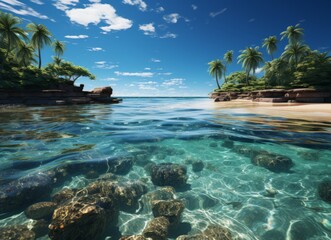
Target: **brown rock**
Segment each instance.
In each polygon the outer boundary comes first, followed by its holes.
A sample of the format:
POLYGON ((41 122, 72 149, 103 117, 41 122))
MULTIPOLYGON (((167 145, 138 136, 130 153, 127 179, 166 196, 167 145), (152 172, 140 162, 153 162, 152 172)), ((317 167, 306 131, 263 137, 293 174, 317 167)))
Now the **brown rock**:
POLYGON ((120 238, 119 240, 146 240, 146 238, 144 236, 140 235, 134 235, 130 236, 125 236, 120 238))
POLYGON ((165 217, 161 216, 153 219, 149 222, 143 232, 144 237, 153 239, 154 240, 163 240, 167 239, 169 223, 169 220, 165 217))
POLYGON ((156 201, 152 201, 152 210, 154 217, 164 216, 164 217, 168 218, 169 222, 171 223, 175 223, 179 222, 182 213, 185 207, 184 203, 182 201, 178 200, 154 200, 156 201))
POLYGON ((17 226, 12 226, 8 227, 0 228, 0 239, 3 240, 34 240, 35 238, 35 234, 33 231, 29 230, 27 226, 21 225, 15 225, 17 226))
POLYGON ((24 212, 28 219, 29 218, 34 220, 45 219, 50 219, 53 213, 56 208, 57 204, 53 202, 38 202, 40 203, 36 203, 28 207, 24 212))

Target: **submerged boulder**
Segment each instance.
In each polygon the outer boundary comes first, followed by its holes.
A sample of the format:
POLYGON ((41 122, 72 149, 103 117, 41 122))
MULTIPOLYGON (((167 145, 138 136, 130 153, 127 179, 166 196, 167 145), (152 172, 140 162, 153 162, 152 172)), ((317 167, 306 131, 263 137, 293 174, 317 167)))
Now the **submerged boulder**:
POLYGON ((292 161, 289 157, 281 155, 268 153, 261 153, 251 158, 251 162, 255 165, 263 167, 271 171, 276 172, 285 172, 289 171, 292 166, 294 165, 292 161))
POLYGON ((203 170, 204 166, 204 165, 203 161, 199 160, 195 160, 197 161, 193 161, 192 164, 192 171, 195 172, 199 172, 203 170))
POLYGON ((156 201, 152 201, 152 210, 154 217, 156 217, 163 216, 167 218, 171 224, 179 222, 180 220, 181 215, 185 207, 184 203, 182 201, 178 200, 154 200, 156 201))
POLYGON ((108 224, 117 224, 118 212, 115 208, 114 203, 111 199, 96 194, 94 195, 80 197, 61 206, 54 211, 51 223, 49 226, 49 236, 51 239, 72 240, 82 240, 97 239, 102 236, 105 229, 108 224))
POLYGON ((36 173, 38 174, 29 175, 10 182, 4 185, 0 186, 0 213, 17 209, 26 206, 43 198, 48 197, 52 189, 52 185, 53 183, 52 178, 48 175, 44 173, 36 173))
MULTIPOLYGON (((233 147, 233 151, 239 154, 243 155, 247 157, 253 157, 260 152, 259 151, 259 150, 249 146, 241 145, 236 145, 233 147)), ((263 152, 265 152, 264 150, 263 152)))
POLYGON ((322 182, 321 182, 318 187, 318 193, 321 199, 331 204, 331 180, 326 180, 322 182))
POLYGON ((36 237, 34 232, 28 229, 28 227, 24 225, 15 225, 17 226, 12 226, 1 228, 0 229, 0 239, 3 240, 34 240, 36 237))
POLYGON ((169 163, 162 163, 152 167, 151 172, 151 179, 154 185, 161 186, 171 186, 176 188, 185 186, 186 185, 187 179, 186 173, 187 171, 185 166, 177 164, 169 163))
POLYGON ((36 203, 28 207, 24 212, 27 218, 34 219, 32 220, 46 219, 50 219, 53 213, 56 208, 57 204, 53 202, 38 202, 40 203, 36 203))
POLYGON ((77 191, 78 190, 74 189, 65 188, 52 195, 52 200, 58 204, 61 204, 67 201, 68 200, 72 199, 75 195, 77 191))
POLYGON ((167 239, 169 223, 169 220, 165 217, 161 216, 153 219, 149 222, 143 232, 144 237, 153 239, 158 240, 163 240, 167 239))
POLYGON ((85 189, 89 194, 95 194, 97 193, 109 198, 111 198, 119 209, 125 211, 130 211, 138 207, 138 201, 141 196, 147 192, 147 186, 140 181, 96 181, 87 186, 85 189))
POLYGON ((233 239, 231 233, 228 229, 218 225, 212 225, 208 226, 206 230, 205 230, 200 234, 193 235, 191 236, 187 235, 183 235, 176 238, 176 240, 231 240, 233 239))
POLYGON ((32 228, 32 230, 35 234, 36 238, 39 238, 44 236, 48 234, 48 227, 50 222, 47 221, 43 219, 35 221, 34 222, 32 228))
POLYGON ((130 236, 125 236, 120 238, 119 240, 146 240, 146 238, 144 236, 140 235, 134 235, 130 236))

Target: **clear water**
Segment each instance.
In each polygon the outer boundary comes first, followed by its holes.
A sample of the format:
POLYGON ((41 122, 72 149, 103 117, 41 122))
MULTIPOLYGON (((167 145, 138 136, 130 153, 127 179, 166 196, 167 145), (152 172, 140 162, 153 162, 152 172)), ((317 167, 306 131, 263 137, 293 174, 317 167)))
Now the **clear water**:
MULTIPOLYGON (((12 107, 2 108, 0 114, 0 184, 24 175, 63 164, 69 161, 81 161, 105 158, 146 149, 150 146, 156 146, 158 150, 149 153, 148 158, 156 163, 167 162, 180 163, 188 166, 188 182, 191 186, 191 190, 177 193, 177 198, 186 199, 187 205, 182 217, 182 222, 190 223, 192 235, 212 223, 220 224, 228 227, 237 239, 259 239, 318 240, 331 239, 331 205, 318 198, 317 189, 318 182, 331 177, 331 122, 317 122, 249 114, 243 110, 223 109, 215 108, 210 99, 198 98, 125 98, 122 104, 114 105, 96 105, 49 107, 12 107), (232 149, 223 147, 222 143, 229 139, 234 141, 235 145, 244 145, 285 155, 291 158, 295 164, 290 173, 274 173, 264 168, 253 165, 248 157, 235 153, 232 149), (186 163, 188 159, 204 160, 205 166, 203 172, 195 173, 186 163), (14 163, 24 161, 41 163, 30 169, 10 171, 14 163), (277 194, 273 197, 268 196, 267 190, 276 190, 277 194)), ((152 214, 132 214, 121 212, 118 226, 123 235, 137 234, 141 233, 147 221, 152 218, 152 214)), ((21 212, 12 216, 0 217, 0 226, 5 226, 29 222, 21 212)), ((135 165, 127 177, 134 179, 149 178, 144 169, 135 165)), ((82 176, 74 176, 71 182, 65 183, 70 187, 83 187, 88 181, 82 176)), ((149 179, 147 183, 150 189, 155 188, 149 179)))

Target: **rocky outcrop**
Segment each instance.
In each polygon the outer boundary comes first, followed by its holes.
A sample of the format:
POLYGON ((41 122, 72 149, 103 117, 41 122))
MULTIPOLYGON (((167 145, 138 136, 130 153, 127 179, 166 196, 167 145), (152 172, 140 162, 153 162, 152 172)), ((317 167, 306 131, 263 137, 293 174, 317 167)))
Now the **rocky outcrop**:
POLYGON ((1 186, 0 187, 0 213, 18 209, 28 205, 37 201, 45 197, 48 197, 52 189, 53 180, 48 174, 44 173, 39 173, 37 174, 29 175, 10 182, 1 186))
POLYGON ((193 235, 194 236, 185 235, 179 236, 176 240, 220 240, 233 240, 232 235, 230 231, 228 229, 218 225, 209 225, 206 230, 204 230, 201 234, 193 235))
POLYGON ((144 236, 140 235, 134 235, 130 236, 125 236, 120 238, 119 240, 146 240, 146 238, 144 236))
POLYGON ((36 203, 28 207, 24 212, 27 218, 34 219, 32 220, 46 219, 50 219, 53 213, 56 208, 57 204, 53 202, 38 202, 40 203, 36 203))
POLYGON ((110 199, 98 194, 93 194, 95 195, 84 196, 68 202, 56 209, 54 212, 51 223, 49 226, 49 236, 51 239, 72 240, 82 240, 97 239, 102 236, 106 227, 109 223, 116 224, 118 216, 118 211, 116 210, 114 202, 110 199))
POLYGON ((196 160, 192 162, 192 171, 195 172, 199 172, 203 170, 204 169, 204 165, 203 161, 199 160, 196 160))
POLYGON ((177 164, 169 163, 162 163, 157 165, 156 165, 151 168, 151 179, 154 185, 161 186, 171 186, 177 188, 178 188, 182 187, 186 185, 187 179, 186 173, 187 171, 185 166, 177 164))
POLYGON ((181 215, 185 207, 185 206, 183 202, 179 200, 154 200, 156 201, 152 201, 152 210, 154 217, 158 217, 162 216, 167 218, 171 224, 175 223, 179 223, 181 215))
POLYGON ((169 221, 166 217, 160 216, 162 217, 157 217, 151 220, 147 225, 143 232, 144 237, 153 239, 154 240, 163 240, 167 239, 169 223, 169 221))
POLYGON ((322 182, 318 185, 318 193, 320 197, 322 200, 331 204, 331 180, 326 180, 322 182))
POLYGON ((110 97, 112 94, 113 93, 113 89, 110 87, 101 87, 99 88, 95 88, 90 92, 93 94, 99 94, 101 96, 110 97))
POLYGON ((256 155, 251 158, 251 162, 255 165, 263 167, 271 171, 276 172, 288 172, 293 165, 294 165, 292 161, 289 157, 281 155, 269 153, 261 153, 256 155))

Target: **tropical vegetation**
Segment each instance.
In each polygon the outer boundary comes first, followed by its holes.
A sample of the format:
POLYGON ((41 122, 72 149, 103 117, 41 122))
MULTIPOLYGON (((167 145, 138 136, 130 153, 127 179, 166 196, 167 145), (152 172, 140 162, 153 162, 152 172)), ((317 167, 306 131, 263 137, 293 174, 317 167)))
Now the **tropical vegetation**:
POLYGON ((61 58, 65 51, 65 47, 64 43, 54 39, 50 31, 43 24, 32 23, 28 24, 25 29, 21 27, 22 20, 12 14, 6 13, 0 11, 0 89, 34 89, 55 88, 61 84, 74 84, 77 79, 81 77, 87 77, 92 80, 96 77, 86 69, 64 60, 61 58), (53 62, 49 63, 43 67, 42 64, 42 49, 52 46, 55 54, 53 58, 53 62))
POLYGON ((254 47, 249 47, 240 51, 240 55, 237 57, 238 63, 242 65, 243 71, 233 72, 226 76, 227 66, 232 63, 233 55, 233 51, 226 52, 222 61, 218 60, 210 62, 209 74, 216 78, 218 88, 214 91, 248 91, 264 89, 279 88, 291 89, 292 88, 326 88, 331 89, 331 57, 328 52, 321 52, 317 50, 312 50, 304 41, 304 29, 298 24, 294 26, 288 26, 285 31, 280 33, 281 41, 288 41, 283 51, 279 53, 279 57, 275 59, 274 55, 278 50, 278 46, 279 42, 276 36, 271 36, 263 39, 262 46, 271 57, 264 57, 258 46, 254 47), (222 86, 219 85, 220 73, 224 74, 223 78, 224 80, 222 86), (218 75, 215 74, 216 68, 210 64, 217 62, 218 75), (264 74, 259 77, 255 76, 257 69, 264 74), (264 61, 268 58, 272 59, 269 61, 264 61))

